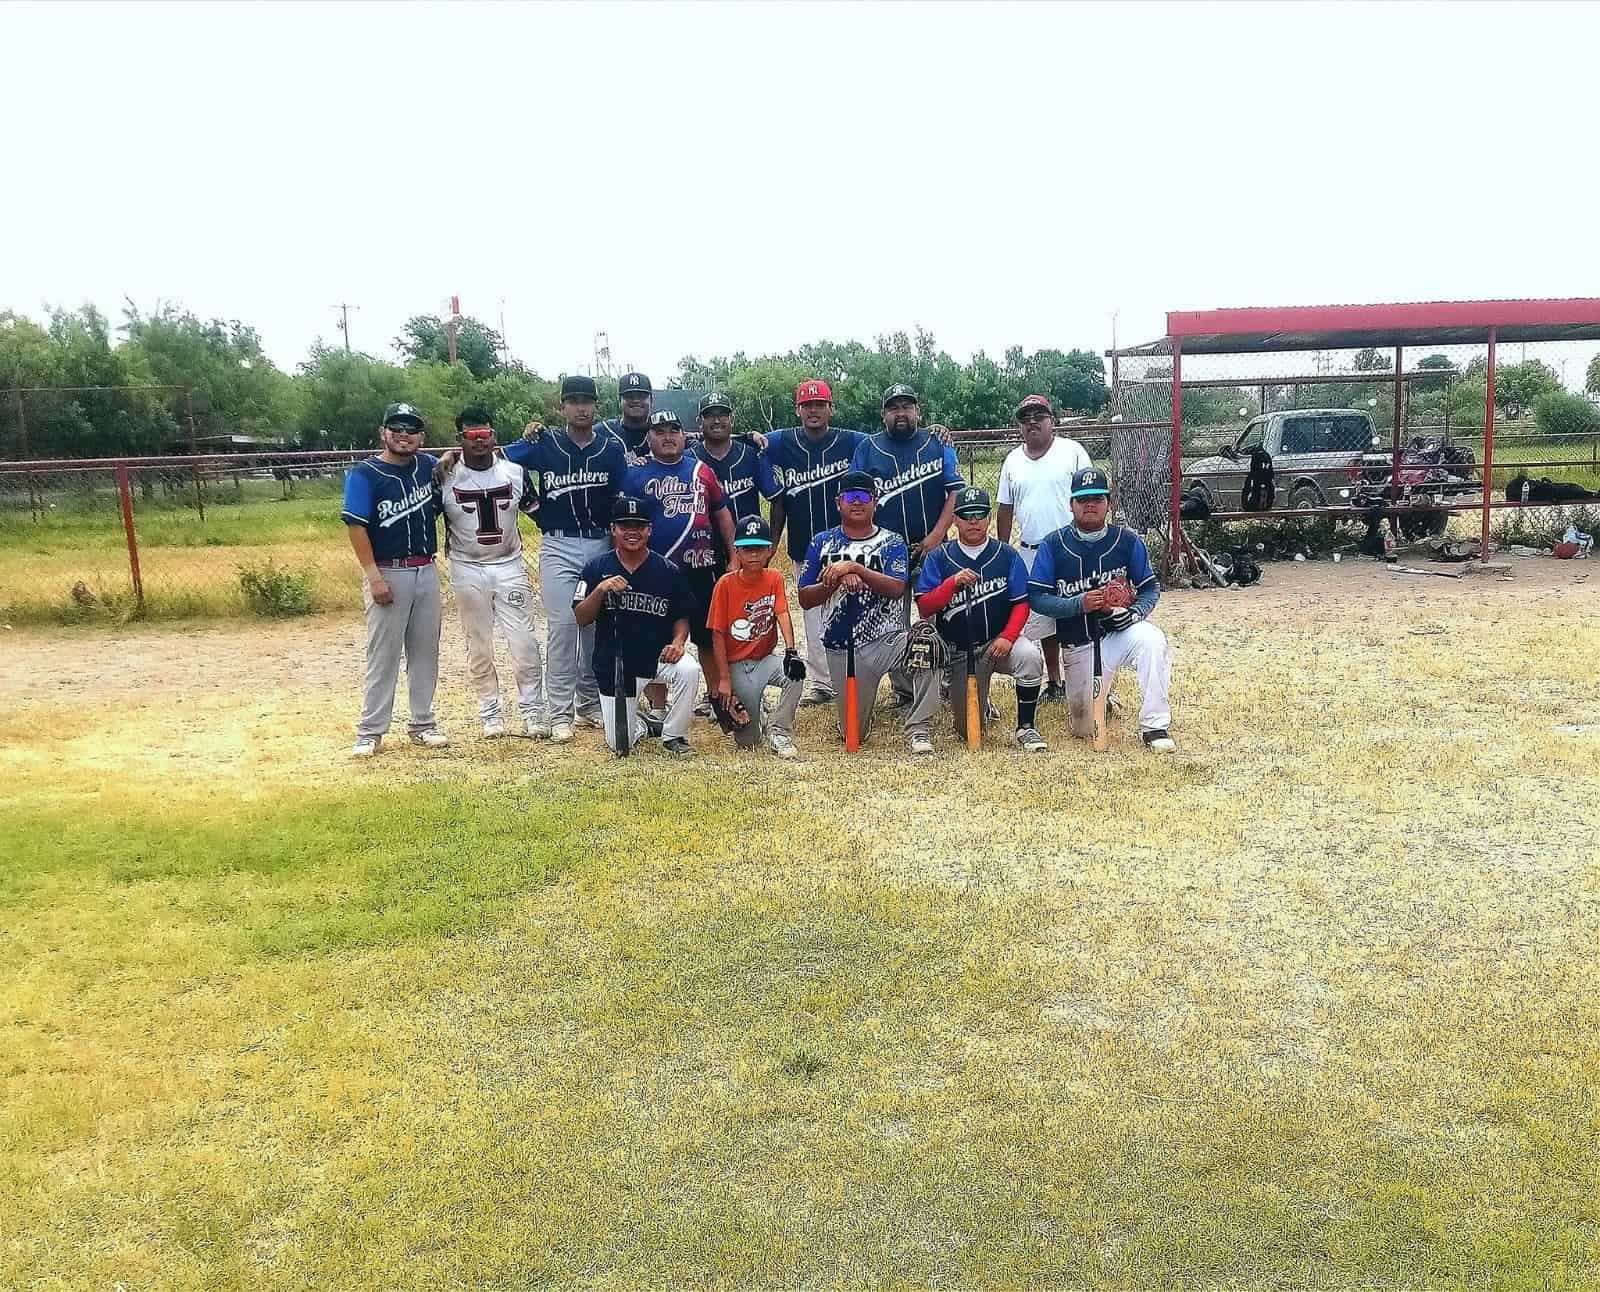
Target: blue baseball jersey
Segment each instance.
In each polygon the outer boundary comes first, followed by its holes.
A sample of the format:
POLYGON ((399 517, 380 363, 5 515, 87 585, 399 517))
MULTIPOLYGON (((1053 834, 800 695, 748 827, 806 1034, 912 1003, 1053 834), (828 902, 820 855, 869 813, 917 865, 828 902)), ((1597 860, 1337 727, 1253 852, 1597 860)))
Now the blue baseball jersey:
POLYGON ((649 458, 647 439, 648 422, 636 428, 630 428, 618 417, 597 422, 595 428, 597 433, 610 434, 619 440, 628 455, 637 459, 649 458))
POLYGON ((504 457, 529 471, 539 492, 538 509, 533 515, 541 531, 559 530, 603 537, 609 530, 610 512, 625 470, 623 445, 613 436, 597 432, 587 446, 578 446, 565 429, 542 432, 535 441, 519 439, 503 448, 504 457))
POLYGON ((437 549, 437 519, 442 510, 440 498, 433 486, 432 473, 437 460, 431 455, 419 453, 406 465, 389 464, 376 455, 353 465, 346 474, 341 516, 347 525, 362 525, 368 532, 376 561, 435 556, 437 549))
POLYGON ((879 522, 903 535, 908 544, 918 544, 933 530, 948 495, 964 487, 953 448, 945 445, 926 430, 920 429, 902 440, 883 432, 863 437, 854 454, 850 469, 866 471, 876 479, 879 493, 876 517, 879 522))
POLYGON ((758 481, 760 455, 746 443, 734 438, 726 455, 719 459, 708 451, 703 440, 694 443, 689 451, 713 471, 725 492, 736 523, 749 516, 760 514, 760 495, 758 481))
MULTIPOLYGON (((1107 535, 1095 542, 1084 541, 1069 524, 1048 536, 1038 551, 1029 578, 1029 592, 1057 596, 1076 596, 1107 584, 1118 575, 1124 575, 1141 598, 1147 589, 1158 595, 1159 587, 1142 537, 1124 526, 1110 526, 1107 535)), ((1091 641, 1090 616, 1083 613, 1057 621, 1057 635, 1063 646, 1081 646, 1091 641)))
MULTIPOLYGON (((909 576, 909 553, 903 537, 880 526, 866 538, 851 538, 838 526, 812 536, 796 585, 801 588, 819 584, 824 565, 853 560, 869 569, 906 581, 909 576)), ((900 598, 885 598, 865 587, 857 591, 847 591, 840 587, 821 606, 824 648, 843 651, 852 634, 857 646, 904 631, 900 598)))
POLYGON ((629 587, 613 596, 614 604, 604 606, 596 621, 592 664, 600 692, 614 697, 615 662, 619 639, 622 644, 625 673, 628 678, 653 678, 658 670, 661 651, 674 639, 676 620, 692 618, 693 605, 684 575, 678 566, 651 551, 637 571, 627 571, 614 550, 585 564, 575 589, 573 605, 583 601, 594 587, 611 576, 621 574, 629 580, 629 587))
POLYGON ((691 571, 715 570, 716 552, 711 514, 727 507, 727 498, 713 470, 687 453, 674 464, 663 464, 652 458, 640 466, 629 467, 623 478, 623 491, 644 500, 651 522, 650 549, 691 571))
POLYGON ((969 556, 957 541, 949 541, 934 550, 922 565, 915 588, 918 596, 933 591, 963 568, 977 572, 978 582, 971 587, 958 589, 935 619, 941 638, 962 648, 967 644, 969 630, 973 643, 981 648, 1001 634, 1017 605, 1028 601, 1028 571, 1019 553, 1014 548, 991 537, 977 556, 969 556))
POLYGON ((813 441, 802 426, 773 432, 759 461, 758 488, 769 501, 782 497, 785 510, 786 544, 790 557, 798 562, 806 556, 811 539, 836 523, 836 479, 849 469, 858 444, 865 438, 860 432, 831 426, 819 441, 813 441))

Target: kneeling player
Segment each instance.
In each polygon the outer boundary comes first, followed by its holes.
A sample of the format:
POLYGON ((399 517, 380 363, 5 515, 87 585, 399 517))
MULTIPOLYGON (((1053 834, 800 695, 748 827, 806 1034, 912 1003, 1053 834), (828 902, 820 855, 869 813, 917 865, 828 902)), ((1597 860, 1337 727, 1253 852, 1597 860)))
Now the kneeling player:
POLYGON ((916 662, 915 638, 936 630, 940 650, 925 652, 947 657, 956 734, 964 741, 967 735, 966 687, 968 650, 973 652, 981 712, 988 712, 990 681, 996 672, 1014 677, 1018 699, 1015 744, 1030 752, 1044 752, 1049 748, 1034 726, 1043 673, 1043 653, 1038 643, 1022 635, 1029 613, 1027 570, 1019 552, 989 536, 990 498, 984 490, 971 486, 957 493, 954 513, 958 539, 942 543, 925 561, 918 576, 916 605, 924 620, 913 627, 911 658, 916 662))
POLYGON ((730 725, 739 748, 755 748, 760 736, 762 695, 769 686, 781 686, 780 701, 769 726, 768 741, 774 753, 787 760, 797 756, 791 733, 807 672, 798 655, 782 576, 767 566, 773 543, 768 525, 757 515, 740 520, 735 529, 734 547, 736 571, 720 578, 712 594, 708 623, 714 634, 713 648, 717 664, 718 684, 713 700, 725 727, 730 725), (781 631, 785 649, 781 661, 774 650, 781 631))
POLYGON ((687 737, 701 675, 700 667, 685 652, 693 604, 687 584, 679 567, 649 549, 650 525, 645 502, 639 498, 621 494, 613 504, 611 528, 613 552, 585 564, 574 594, 573 616, 580 627, 596 626, 593 664, 600 693, 605 740, 614 751, 618 746, 617 704, 618 655, 620 651, 626 727, 630 747, 647 733, 636 700, 640 686, 656 680, 666 685, 669 700, 662 726, 663 749, 680 757, 693 754, 687 737))
POLYGON ((1147 619, 1159 599, 1160 589, 1143 540, 1129 529, 1107 524, 1109 481, 1104 472, 1091 466, 1073 476, 1071 502, 1073 522, 1052 533, 1041 546, 1030 575, 1029 588, 1032 609, 1055 619, 1064 657, 1070 731, 1081 739, 1095 735, 1091 707, 1097 658, 1102 672, 1102 693, 1108 692, 1116 671, 1126 663, 1136 671, 1142 698, 1140 718, 1144 744, 1155 751, 1170 752, 1177 748, 1169 732, 1170 653, 1166 636, 1147 619))

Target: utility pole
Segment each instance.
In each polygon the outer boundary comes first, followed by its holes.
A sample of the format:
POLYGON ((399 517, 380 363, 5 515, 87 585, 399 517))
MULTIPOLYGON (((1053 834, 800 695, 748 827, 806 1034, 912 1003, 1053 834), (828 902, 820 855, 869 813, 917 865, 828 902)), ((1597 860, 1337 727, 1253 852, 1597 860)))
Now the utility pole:
POLYGON ((509 365, 509 346, 506 337, 504 304, 506 299, 502 297, 499 301, 499 323, 501 346, 501 361, 503 365, 509 365))
POLYGON ((450 317, 448 327, 448 361, 453 366, 457 359, 457 320, 460 314, 459 296, 452 295, 450 299, 450 317))
POLYGON ((609 343, 608 332, 600 331, 594 334, 594 351, 595 359, 594 376, 598 378, 611 376, 611 354, 609 343))
POLYGON ((360 309, 356 305, 340 302, 333 307, 341 311, 341 325, 347 354, 351 352, 348 314, 351 309, 360 309))

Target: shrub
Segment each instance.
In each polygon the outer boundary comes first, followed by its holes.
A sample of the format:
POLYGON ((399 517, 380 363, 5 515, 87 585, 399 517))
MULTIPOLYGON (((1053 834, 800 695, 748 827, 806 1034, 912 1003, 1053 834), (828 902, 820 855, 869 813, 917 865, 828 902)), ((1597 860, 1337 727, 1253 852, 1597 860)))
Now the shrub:
POLYGON ((1541 432, 1555 435, 1578 436, 1600 431, 1600 408, 1584 396, 1566 391, 1549 391, 1538 396, 1533 405, 1536 424, 1541 432))
POLYGON ((263 563, 239 567, 239 582, 247 604, 254 613, 267 617, 290 617, 308 614, 314 609, 313 571, 282 568, 269 559, 263 563))

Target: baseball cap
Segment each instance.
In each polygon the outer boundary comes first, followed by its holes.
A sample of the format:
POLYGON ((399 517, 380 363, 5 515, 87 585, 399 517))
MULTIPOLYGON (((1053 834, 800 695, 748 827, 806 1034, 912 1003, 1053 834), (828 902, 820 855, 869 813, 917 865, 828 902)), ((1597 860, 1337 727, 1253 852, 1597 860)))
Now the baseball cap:
POLYGON ((1099 468, 1089 467, 1080 470, 1073 475, 1071 487, 1071 498, 1076 499, 1082 497, 1108 495, 1110 491, 1108 476, 1099 468))
POLYGON ((770 527, 759 515, 752 515, 740 521, 736 527, 734 545, 738 547, 753 546, 770 546, 772 542, 770 527))
POLYGON ((881 403, 881 407, 885 407, 894 400, 904 398, 920 403, 914 388, 906 384, 898 383, 891 386, 884 392, 881 403))
POLYGON ((648 421, 647 426, 651 430, 670 425, 682 429, 682 423, 677 413, 667 410, 653 412, 648 421))
POLYGON ((987 492, 980 487, 970 486, 958 491, 954 511, 955 516, 967 519, 973 519, 987 516, 991 510, 991 501, 987 492))
POLYGON ((422 429, 426 425, 423 416, 413 405, 403 402, 396 402, 386 407, 381 424, 386 427, 406 425, 414 429, 422 429))
POLYGON ((733 407, 732 398, 720 391, 712 391, 701 398, 698 405, 698 411, 702 414, 713 409, 721 409, 732 413, 733 407))
POLYGON ((820 380, 812 379, 800 383, 796 392, 796 404, 817 401, 833 402, 831 388, 827 382, 820 380))
POLYGON ((876 479, 869 472, 858 470, 851 470, 842 474, 838 479, 837 493, 855 490, 870 492, 876 499, 878 492, 876 479))
POLYGON ((573 375, 562 378, 560 397, 563 402, 569 399, 582 399, 597 400, 598 396, 596 384, 592 377, 581 375, 573 375))
POLYGON ((1053 408, 1048 397, 1041 394, 1030 394, 1019 403, 1014 411, 1015 416, 1020 419, 1023 414, 1032 409, 1040 409, 1053 416, 1053 408))
POLYGON ((639 372, 630 372, 623 375, 619 380, 619 394, 623 396, 640 393, 647 394, 654 393, 649 376, 639 372))
POLYGON ((620 494, 613 501, 610 518, 612 522, 631 521, 649 522, 649 515, 643 500, 632 495, 620 494))

